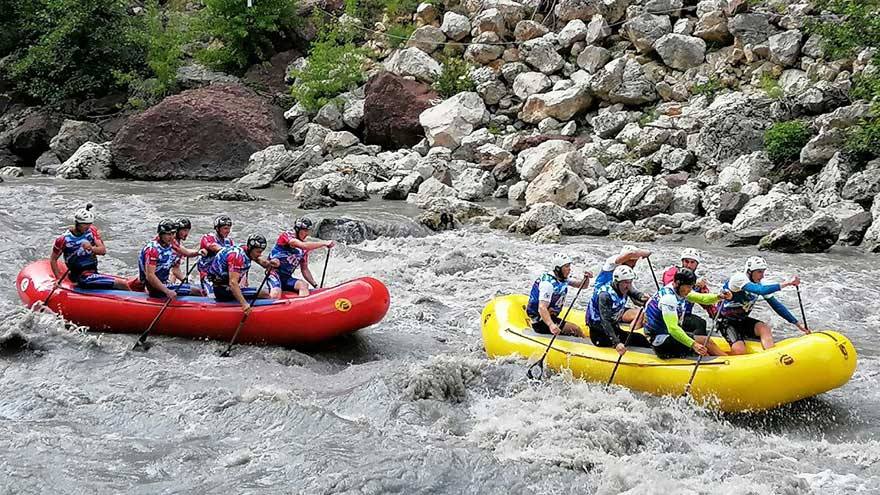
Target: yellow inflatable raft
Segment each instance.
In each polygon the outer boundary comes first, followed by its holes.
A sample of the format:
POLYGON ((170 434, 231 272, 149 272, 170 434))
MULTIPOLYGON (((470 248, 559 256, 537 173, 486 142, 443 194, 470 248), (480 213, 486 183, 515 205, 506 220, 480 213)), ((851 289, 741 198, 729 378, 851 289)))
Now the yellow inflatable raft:
MULTIPOLYGON (((759 342, 748 342, 749 354, 738 356, 707 357, 702 360, 691 388, 691 396, 697 403, 725 412, 737 412, 765 410, 819 394, 844 385, 851 377, 856 367, 857 353, 849 339, 834 331, 822 331, 778 342, 772 349, 764 351, 759 342)), ((519 354, 535 361, 543 354, 552 336, 533 332, 525 310, 527 295, 511 295, 495 298, 484 308, 482 315, 482 331, 486 352, 491 357, 519 354)), ((631 347, 622 359, 613 384, 656 395, 683 395, 697 358, 660 360, 650 349, 631 347)), ((607 383, 619 355, 614 349, 597 347, 580 338, 558 336, 545 360, 545 366, 555 369, 569 368, 574 376, 591 381, 607 383)), ((572 310, 568 320, 585 328, 584 311, 572 310)), ((723 338, 713 338, 723 349, 730 349, 723 338)))

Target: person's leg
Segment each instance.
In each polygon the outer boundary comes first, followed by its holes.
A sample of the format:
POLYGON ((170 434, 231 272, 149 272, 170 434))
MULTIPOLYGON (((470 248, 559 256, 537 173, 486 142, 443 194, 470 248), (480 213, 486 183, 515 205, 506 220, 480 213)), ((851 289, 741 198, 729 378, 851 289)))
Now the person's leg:
POLYGON ((617 335, 620 341, 624 343, 626 347, 645 347, 650 348, 651 346, 649 339, 641 333, 624 331, 618 327, 617 330, 617 335))
POLYGON ((214 285, 210 280, 205 274, 200 274, 200 281, 202 290, 204 294, 210 297, 215 296, 214 285))
POLYGON ((589 336, 591 341, 595 346, 600 347, 613 347, 612 342, 607 336, 601 329, 598 322, 589 326, 589 336))
POLYGON ((721 336, 724 337, 730 346, 731 350, 728 354, 731 355, 741 355, 746 353, 746 347, 739 330, 739 320, 723 319, 719 317, 717 324, 718 330, 721 336))
MULTIPOLYGON (((77 287, 84 289, 99 290, 111 290, 117 288, 117 281, 114 277, 97 273, 81 274, 77 283, 77 287)), ((120 281, 119 285, 125 288, 121 290, 127 290, 127 284, 120 281)))
POLYGON ((691 314, 686 314, 682 321, 682 326, 685 331, 693 336, 695 340, 706 347, 710 355, 717 356, 727 355, 728 354, 709 338, 707 328, 707 322, 701 317, 691 314))
POLYGON ((280 278, 276 271, 273 271, 268 278, 267 283, 269 286, 269 297, 272 299, 280 299, 282 292, 282 286, 280 278))
POLYGON ((296 292, 297 290, 299 297, 305 297, 309 295, 309 284, 304 280, 300 280, 293 278, 294 283, 293 287, 296 292))
POLYGON ((770 349, 775 345, 774 340, 772 334, 772 330, 770 326, 764 322, 758 321, 754 326, 754 334, 760 338, 762 345, 763 349, 770 349))
POLYGON ((215 298, 218 302, 236 302, 235 298, 228 286, 222 285, 213 285, 212 283, 213 294, 215 298))
POLYGON ((680 358, 692 355, 693 351, 673 338, 673 337, 667 334, 656 336, 652 344, 652 347, 659 358, 663 359, 680 358))

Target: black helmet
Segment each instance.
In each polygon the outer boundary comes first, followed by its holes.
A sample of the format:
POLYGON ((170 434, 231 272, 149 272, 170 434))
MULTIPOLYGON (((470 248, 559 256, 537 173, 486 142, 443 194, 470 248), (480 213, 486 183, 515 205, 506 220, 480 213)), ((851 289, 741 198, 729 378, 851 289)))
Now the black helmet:
POLYGON ((220 228, 224 226, 228 226, 232 227, 233 223, 231 218, 225 215, 220 215, 222 216, 217 217, 214 222, 214 226, 215 230, 220 228))
POLYGON ((253 249, 264 249, 267 247, 267 243, 266 239, 262 235, 256 234, 252 234, 247 238, 247 242, 246 244, 248 252, 253 249))
POLYGON ((187 218, 181 218, 177 220, 178 228, 178 230, 191 229, 192 225, 189 219, 187 218))
POLYGON ((304 217, 295 222, 294 227, 296 231, 303 230, 309 230, 313 227, 313 223, 309 218, 304 217))
POLYGON ((691 270, 686 268, 679 268, 673 280, 680 285, 690 285, 692 286, 696 284, 697 280, 695 273, 691 270))
POLYGON ((162 219, 158 225, 157 230, 157 234, 164 234, 175 233, 178 229, 178 223, 170 219, 162 219))

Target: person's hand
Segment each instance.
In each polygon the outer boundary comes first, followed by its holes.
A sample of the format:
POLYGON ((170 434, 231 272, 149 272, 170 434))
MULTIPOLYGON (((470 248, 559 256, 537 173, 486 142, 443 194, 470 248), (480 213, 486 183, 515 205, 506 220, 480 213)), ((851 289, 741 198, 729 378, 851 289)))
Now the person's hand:
POLYGON ((252 307, 250 304, 244 303, 241 305, 244 315, 249 315, 252 309, 252 307))
POLYGON ((811 332, 803 323, 799 322, 795 324, 799 330, 805 334, 810 334, 811 332))
POLYGON ((695 352, 701 356, 707 356, 708 354, 708 349, 704 345, 700 343, 695 341, 692 346, 692 348, 695 352))
POLYGON ((795 275, 792 279, 791 281, 785 283, 785 286, 799 286, 800 284, 800 280, 799 276, 795 275))
POLYGON ((204 257, 207 256, 208 252, 206 249, 202 248, 203 249, 199 249, 197 254, 200 256, 204 257))
POLYGON ((650 297, 648 294, 644 294, 644 292, 639 299, 642 303, 646 303, 649 301, 650 297))
POLYGON ((726 291, 722 291, 719 295, 719 298, 723 300, 731 300, 733 296, 732 292, 725 290, 726 291))
POLYGON ((707 285, 707 280, 704 278, 700 278, 695 285, 698 289, 704 289, 707 285))
POLYGON ((93 247, 91 243, 87 241, 85 241, 81 244, 81 248, 85 251, 90 253, 93 249, 93 247))
POLYGON ((651 256, 651 254, 652 254, 650 250, 641 250, 640 253, 639 252, 641 258, 646 258, 651 256))
POLYGON ((622 356, 626 353, 627 349, 623 343, 618 343, 615 347, 616 350, 620 356, 622 356))
POLYGON ((177 295, 178 294, 174 291, 169 289, 165 291, 166 297, 169 299, 176 299, 177 295))
POLYGON ((276 259, 271 259, 273 260, 269 260, 269 264, 271 268, 277 268, 281 265, 280 260, 276 259))
POLYGON ((550 330, 553 335, 558 335, 561 331, 560 327, 558 325, 554 324, 553 323, 550 327, 550 330))
POLYGON ((324 243, 325 247, 330 248, 336 247, 334 246, 336 245, 335 241, 330 240, 332 241, 327 241, 324 243))

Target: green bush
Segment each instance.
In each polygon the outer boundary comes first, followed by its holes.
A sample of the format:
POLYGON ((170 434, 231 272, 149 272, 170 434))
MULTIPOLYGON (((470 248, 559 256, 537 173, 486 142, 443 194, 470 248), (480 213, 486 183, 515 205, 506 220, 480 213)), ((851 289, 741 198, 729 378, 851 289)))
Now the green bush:
POLYGON ((877 46, 880 40, 880 0, 819 0, 816 5, 818 10, 825 10, 842 17, 838 19, 823 21, 815 21, 807 24, 807 31, 811 34, 817 34, 821 36, 823 45, 827 55, 833 59, 853 56, 860 48, 868 46, 877 46))
POLYGON ((811 138, 811 132, 808 126, 803 121, 793 120, 794 121, 780 122, 775 124, 765 131, 764 138, 764 146, 767 154, 771 161, 778 165, 784 165, 790 163, 798 158, 801 150, 811 138))
POLYGON ((415 30, 416 29, 414 25, 410 23, 394 23, 389 26, 385 34, 387 44, 390 48, 395 49, 403 45, 410 37, 415 30))
POLYGON ((141 29, 139 19, 128 15, 126 10, 128 2, 124 0, 32 0, 16 10, 19 33, 24 37, 15 41, 22 48, 14 52, 5 77, 19 92, 46 103, 53 103, 70 98, 85 98, 105 94, 119 85, 114 74, 142 68, 144 57, 143 46, 139 43, 137 33, 141 29))
POLYGON ((695 84, 692 88, 692 94, 697 95, 705 95, 711 102, 715 96, 723 87, 720 81, 717 77, 712 76, 704 83, 695 84))
POLYGON ((197 31, 217 40, 197 54, 197 58, 210 67, 228 72, 239 73, 251 64, 268 59, 273 50, 273 39, 281 36, 281 32, 292 28, 295 22, 296 0, 260 0, 253 2, 253 7, 248 7, 245 0, 204 0, 205 7, 201 12, 197 31))
POLYGON ((433 84, 433 88, 444 98, 448 98, 462 92, 471 91, 475 91, 476 85, 470 75, 471 66, 466 61, 461 58, 446 56, 443 61, 443 69, 440 75, 433 84))
POLYGON ((780 99, 784 96, 784 92, 778 82, 778 79, 768 72, 764 72, 761 77, 760 82, 760 87, 767 95, 769 97, 773 99, 780 99))
POLYGON ((291 89, 292 96, 306 108, 314 111, 333 100, 339 94, 352 90, 365 81, 364 65, 368 59, 369 51, 356 45, 350 36, 335 29, 324 29, 311 45, 307 66, 301 70, 292 71, 292 76, 298 80, 291 89))

